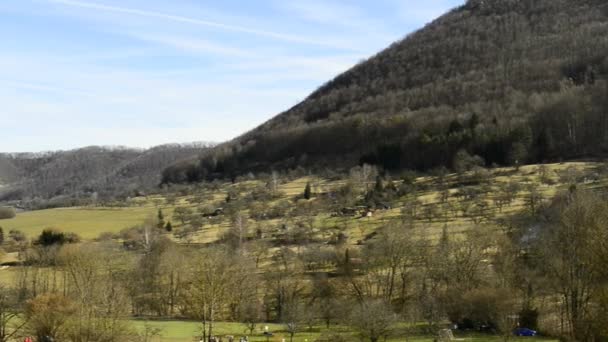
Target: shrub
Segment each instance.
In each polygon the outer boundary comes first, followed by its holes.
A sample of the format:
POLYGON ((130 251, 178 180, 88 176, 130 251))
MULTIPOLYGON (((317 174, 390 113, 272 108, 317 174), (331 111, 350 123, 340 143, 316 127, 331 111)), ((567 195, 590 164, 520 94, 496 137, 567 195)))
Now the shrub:
POLYGON ((17 230, 10 230, 9 233, 9 239, 13 240, 15 242, 23 242, 27 240, 27 239, 26 235, 22 232, 17 230))
POLYGON ((45 229, 38 238, 35 242, 35 244, 43 246, 63 245, 66 244, 78 243, 80 241, 80 237, 74 233, 64 233, 55 229, 45 229))
POLYGON ((511 318, 517 311, 517 306, 514 300, 511 292, 505 289, 500 289, 485 287, 466 292, 454 291, 447 294, 445 300, 448 315, 451 321, 458 324, 462 329, 471 329, 480 330, 484 328, 507 334, 511 332, 516 323, 511 318))
POLYGON ((525 310, 521 310, 519 315, 520 319, 520 325, 523 327, 535 330, 539 329, 538 328, 538 322, 539 314, 538 310, 534 309, 523 309, 525 310))
POLYGON ((15 217, 16 215, 15 211, 13 208, 7 207, 0 207, 0 219, 11 219, 15 217))

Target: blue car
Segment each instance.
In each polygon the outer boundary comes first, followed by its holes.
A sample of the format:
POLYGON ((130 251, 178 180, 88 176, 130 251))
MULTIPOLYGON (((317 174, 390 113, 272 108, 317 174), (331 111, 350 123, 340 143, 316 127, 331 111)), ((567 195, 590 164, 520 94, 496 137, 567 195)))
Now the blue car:
POLYGON ((515 335, 521 337, 533 337, 537 335, 537 331, 532 330, 527 328, 517 328, 514 332, 515 335))

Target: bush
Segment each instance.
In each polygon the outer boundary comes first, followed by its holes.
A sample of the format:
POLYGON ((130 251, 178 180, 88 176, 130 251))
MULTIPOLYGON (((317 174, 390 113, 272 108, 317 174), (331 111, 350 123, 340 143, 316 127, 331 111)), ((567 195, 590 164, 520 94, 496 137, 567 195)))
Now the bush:
POLYGON ((523 309, 525 310, 521 310, 519 315, 520 319, 520 325, 523 327, 535 330, 539 329, 538 328, 538 320, 539 314, 538 310, 534 309, 523 309))
POLYGON ((22 232, 17 230, 10 230, 9 233, 9 239, 17 243, 26 241, 27 239, 26 235, 22 232))
POLYGON ((63 245, 66 244, 78 243, 80 241, 80 237, 74 233, 64 233, 55 229, 45 229, 38 238, 35 242, 35 244, 43 246, 63 245))
POLYGON ((268 219, 275 219, 285 217, 288 213, 292 205, 290 202, 286 200, 282 200, 277 203, 268 210, 266 214, 268 219))
POLYGON ((465 329, 472 329, 480 331, 484 329, 489 329, 496 332, 508 334, 516 325, 510 318, 513 314, 517 313, 516 304, 510 291, 503 289, 497 289, 488 287, 468 291, 464 293, 457 291, 448 293, 445 299, 447 306, 447 312, 449 317, 452 322, 457 323, 460 328, 465 329))
POLYGON ((453 164, 453 168, 457 173, 461 173, 472 170, 476 167, 480 167, 484 165, 485 161, 480 157, 476 155, 472 156, 465 150, 459 150, 454 157, 452 164, 453 164))
POLYGON ((16 215, 15 211, 13 208, 7 207, 0 207, 0 219, 11 219, 15 217, 16 215))

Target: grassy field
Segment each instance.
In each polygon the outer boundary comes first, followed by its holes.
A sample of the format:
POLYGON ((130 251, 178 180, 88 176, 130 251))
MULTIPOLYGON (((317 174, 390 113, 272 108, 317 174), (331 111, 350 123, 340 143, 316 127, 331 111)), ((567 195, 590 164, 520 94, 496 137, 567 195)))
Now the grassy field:
MULTIPOLYGON (((143 331, 146 326, 159 329, 161 332, 161 336, 155 339, 154 342, 186 342, 199 341, 201 330, 201 324, 197 322, 179 321, 144 321, 134 320, 132 324, 138 331, 143 331)), ((283 325, 271 324, 259 324, 256 328, 253 336, 248 336, 250 342, 265 342, 267 338, 262 335, 264 327, 267 326, 274 336, 268 341, 280 342, 284 339, 289 342, 289 335, 284 329, 283 325)), ((216 323, 214 330, 217 336, 226 336, 230 335, 235 337, 237 342, 239 337, 247 335, 245 331, 245 326, 239 323, 216 323)), ((320 327, 314 327, 311 332, 305 328, 294 336, 294 342, 313 342, 325 332, 330 331, 320 327)), ((495 342, 502 341, 501 337, 497 336, 463 333, 455 336, 463 341, 482 342, 495 342)), ((407 341, 424 342, 433 342, 434 336, 410 336, 402 335, 390 338, 386 341, 395 342, 407 341)), ((360 341, 355 333, 347 331, 343 328, 334 328, 332 331, 337 333, 345 337, 350 341, 360 341)), ((543 338, 513 338, 509 341, 557 341, 543 338)))
POLYGON ((17 270, 15 268, 3 267, 4 268, 0 268, 0 285, 10 286, 14 285, 17 270))
POLYGON ((66 232, 71 232, 76 233, 85 239, 90 239, 98 237, 101 232, 110 232, 114 233, 126 228, 142 223, 148 217, 155 215, 157 209, 153 207, 129 207, 127 208, 66 208, 35 211, 20 213, 13 219, 0 221, 0 225, 7 231, 14 229, 22 231, 30 238, 38 235, 46 228, 56 228, 66 232))

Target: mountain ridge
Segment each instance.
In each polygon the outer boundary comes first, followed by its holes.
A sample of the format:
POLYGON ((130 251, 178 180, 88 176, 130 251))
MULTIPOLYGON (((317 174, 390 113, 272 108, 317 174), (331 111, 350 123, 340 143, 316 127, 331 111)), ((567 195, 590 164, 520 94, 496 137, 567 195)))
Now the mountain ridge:
POLYGON ((605 92, 608 70, 608 5, 599 0, 527 0, 485 1, 479 0, 467 2, 323 85, 300 103, 241 136, 206 152, 203 158, 171 167, 164 172, 164 181, 168 183, 190 182, 255 172, 302 167, 311 169, 346 168, 363 163, 375 164, 390 170, 410 169, 425 170, 440 167, 452 167, 458 150, 482 157, 486 164, 511 165, 515 162, 539 162, 603 154, 607 149, 605 133, 586 131, 598 120, 604 128, 603 112, 606 107, 598 94, 605 92), (579 124, 577 136, 588 135, 593 139, 562 139, 567 133, 568 120, 579 124), (580 117, 570 120, 566 107, 578 111, 580 117), (603 143, 594 147, 594 139, 603 143))
POLYGON ((301 102, 250 131, 219 145, 206 144, 190 146, 172 145, 144 150, 121 147, 93 147, 57 152, 0 154, 0 182, 5 185, 0 194, 0 200, 86 196, 96 192, 109 197, 157 189, 158 183, 183 183, 234 177, 247 173, 303 168, 311 171, 329 169, 342 170, 365 163, 396 172, 408 169, 426 171, 436 168, 454 168, 458 158, 482 161, 486 166, 530 163, 606 155, 608 151, 607 84, 608 56, 608 4, 598 0, 470 0, 321 86, 301 102))
POLYGON ((162 170, 172 164, 181 160, 194 158, 213 144, 200 142, 184 144, 166 144, 147 149, 131 148, 120 146, 91 146, 64 151, 54 151, 35 153, 0 153, 0 177, 4 186, 0 191, 0 201, 20 202, 21 207, 34 203, 38 207, 65 205, 74 205, 88 202, 91 198, 107 200, 157 190, 160 182, 162 170))

